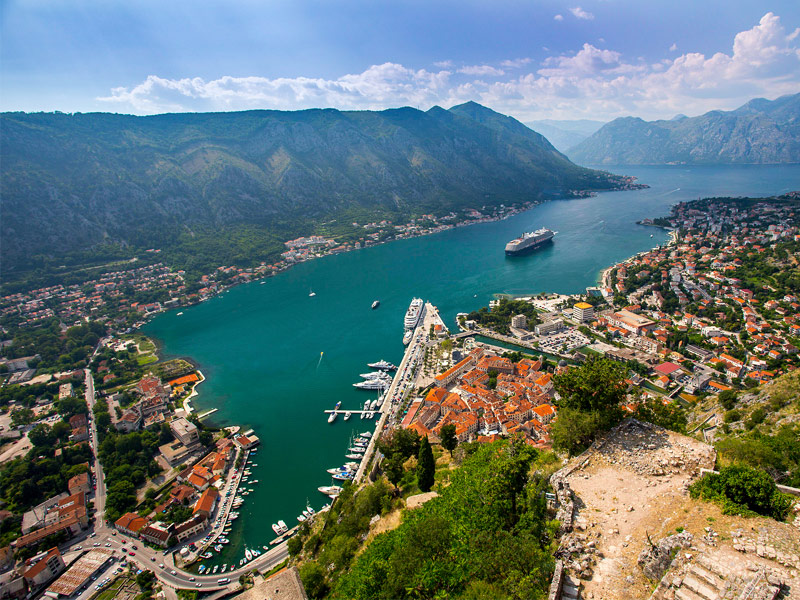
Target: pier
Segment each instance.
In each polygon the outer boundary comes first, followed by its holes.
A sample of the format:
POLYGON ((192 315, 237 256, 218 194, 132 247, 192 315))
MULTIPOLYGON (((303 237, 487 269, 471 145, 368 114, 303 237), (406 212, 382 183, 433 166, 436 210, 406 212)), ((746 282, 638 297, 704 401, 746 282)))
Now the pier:
POLYGON ((217 412, 218 408, 213 408, 209 410, 199 415, 198 414, 198 419, 202 419, 216 412, 217 412))
POLYGON ((348 412, 354 415, 359 414, 366 414, 368 413, 379 414, 383 412, 379 407, 374 410, 343 410, 339 409, 333 410, 329 409, 322 411, 327 414, 333 413, 340 414, 344 414, 348 412))

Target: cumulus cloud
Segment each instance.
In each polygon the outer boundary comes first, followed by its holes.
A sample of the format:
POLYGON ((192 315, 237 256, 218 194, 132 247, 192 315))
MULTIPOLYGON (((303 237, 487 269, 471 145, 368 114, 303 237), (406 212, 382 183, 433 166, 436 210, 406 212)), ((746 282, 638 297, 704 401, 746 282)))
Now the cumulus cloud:
POLYGON ((152 75, 135 86, 114 88, 102 101, 118 110, 144 114, 174 111, 233 110, 256 108, 289 109, 332 107, 344 109, 378 109, 407 105, 428 108, 435 104, 447 106, 472 99, 523 120, 543 118, 586 118, 609 119, 630 114, 655 119, 679 113, 698 114, 713 109, 731 109, 756 96, 774 97, 800 91, 800 30, 786 31, 778 16, 767 12, 754 27, 736 34, 730 50, 708 56, 693 51, 650 63, 586 43, 574 53, 551 56, 536 65, 526 58, 503 61, 500 68, 488 65, 474 65, 455 69, 450 61, 441 62, 434 70, 414 69, 395 63, 376 64, 359 73, 347 74, 335 79, 309 78, 222 77, 208 81, 200 78, 168 79, 152 75))
POLYGON ((580 7, 576 7, 568 9, 576 18, 584 20, 594 20, 594 15, 584 10, 580 7))
POLYGON ((676 51, 677 51, 677 45, 678 44, 674 43, 669 47, 669 51, 673 52, 676 51))
POLYGON ((564 19, 563 15, 559 14, 557 14, 554 16, 554 20, 557 21, 563 21, 564 19))

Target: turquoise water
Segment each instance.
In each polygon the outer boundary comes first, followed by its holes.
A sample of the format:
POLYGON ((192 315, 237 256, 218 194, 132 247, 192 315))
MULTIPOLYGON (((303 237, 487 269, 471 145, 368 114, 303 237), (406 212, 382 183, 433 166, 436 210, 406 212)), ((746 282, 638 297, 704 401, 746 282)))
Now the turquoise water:
POLYGON ((667 215, 672 204, 701 196, 770 195, 800 188, 800 165, 773 167, 611 167, 612 172, 635 175, 651 189, 608 193, 587 199, 548 202, 504 221, 476 225, 307 262, 266 281, 242 285, 200 305, 160 315, 142 329, 161 341, 166 356, 188 356, 198 363, 207 378, 194 405, 200 410, 216 407, 213 424, 252 427, 261 439, 253 477, 260 481, 246 500, 220 562, 239 561, 244 545, 261 547, 274 537, 270 525, 280 518, 293 525, 307 498, 315 509, 327 501, 315 488, 332 483, 324 469, 342 465, 350 434, 372 428, 372 423, 355 418, 329 425, 323 412, 341 399, 343 409, 356 409, 376 394, 352 388, 368 363, 382 358, 397 363, 402 355, 403 316, 412 297, 422 297, 438 306, 444 319, 452 328, 456 313, 485 306, 495 293, 579 292, 596 282, 599 272, 607 266, 668 240, 663 230, 635 225, 636 220, 667 215), (525 257, 505 258, 504 243, 522 232, 543 226, 558 231, 554 244, 525 257), (382 301, 377 311, 369 308, 375 299, 382 301))

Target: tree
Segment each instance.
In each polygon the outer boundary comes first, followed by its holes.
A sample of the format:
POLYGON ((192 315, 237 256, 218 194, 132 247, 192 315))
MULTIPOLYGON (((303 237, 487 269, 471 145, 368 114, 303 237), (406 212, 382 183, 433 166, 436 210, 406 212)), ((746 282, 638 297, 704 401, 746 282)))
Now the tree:
POLYGON ((618 409, 620 404, 625 400, 627 385, 625 381, 626 375, 624 366, 611 360, 594 355, 590 355, 582 365, 571 368, 561 374, 555 375, 553 379, 555 387, 561 397, 559 406, 572 408, 584 411, 613 411, 618 409))
POLYGON ((394 486, 396 490, 398 485, 404 474, 403 464, 404 462, 404 457, 398 453, 394 453, 384 461, 384 471, 388 479, 394 486))
POLYGON ((11 416, 11 423, 12 427, 16 427, 29 424, 33 421, 35 417, 33 411, 28 408, 21 408, 12 411, 11 416))
POLYGON ((433 485, 435 477, 435 462, 431 446, 426 435, 421 442, 418 457, 417 473, 418 485, 423 492, 428 492, 433 485))
POLYGON ((32 428, 28 435, 30 442, 37 447, 51 446, 53 440, 50 427, 45 424, 38 424, 32 428))
POLYGON ((571 408, 565 407, 559 409, 557 418, 551 426, 551 437, 554 450, 565 451, 571 455, 578 454, 588 446, 592 441, 599 427, 598 422, 599 415, 595 412, 586 412, 571 408))
POLYGON ((295 535, 288 540, 287 545, 287 549, 290 556, 294 557, 298 555, 302 549, 303 545, 302 539, 299 536, 295 535))
POLYGON ((310 598, 322 598, 326 596, 329 590, 325 575, 325 571, 317 562, 309 562, 304 564, 300 567, 299 572, 303 585, 310 598))
POLYGON ((685 413, 679 406, 674 403, 665 404, 660 400, 652 398, 640 403, 637 407, 635 415, 637 419, 649 422, 680 433, 685 433, 687 423, 687 419, 685 413))
POLYGON ((737 396, 735 391, 731 390, 723 390, 718 396, 718 400, 722 406, 726 410, 730 410, 734 408, 736 401, 737 396))
POLYGON ((458 442, 455 425, 449 424, 441 428, 440 435, 441 441, 441 445, 452 454, 452 452, 456 447, 458 442))

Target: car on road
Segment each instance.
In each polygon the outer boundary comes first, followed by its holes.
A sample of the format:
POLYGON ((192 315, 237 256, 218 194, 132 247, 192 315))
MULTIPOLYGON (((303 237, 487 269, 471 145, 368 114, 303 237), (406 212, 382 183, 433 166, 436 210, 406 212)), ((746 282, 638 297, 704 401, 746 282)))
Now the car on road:
POLYGON ((92 545, 95 547, 99 547, 100 545, 100 543, 98 542, 96 542, 92 545))
POLYGON ((155 556, 151 556, 153 557, 150 557, 150 560, 153 562, 157 561, 156 560, 155 556))
POLYGON ((135 556, 135 553, 133 552, 129 552, 130 557, 131 556, 135 556))
POLYGON ((111 544, 110 543, 106 543, 105 546, 107 547, 111 547, 111 544))
POLYGON ((175 571, 174 569, 170 571, 172 575, 177 575, 176 569, 175 571))
POLYGON ((202 584, 198 582, 196 585, 197 588, 201 588, 202 586, 202 584))
POLYGON ((190 577, 189 580, 190 581, 194 582, 196 578, 194 577, 190 577))
POLYGON ((158 568, 164 569, 165 567, 164 563, 160 563, 158 566, 160 567, 158 568))

